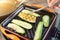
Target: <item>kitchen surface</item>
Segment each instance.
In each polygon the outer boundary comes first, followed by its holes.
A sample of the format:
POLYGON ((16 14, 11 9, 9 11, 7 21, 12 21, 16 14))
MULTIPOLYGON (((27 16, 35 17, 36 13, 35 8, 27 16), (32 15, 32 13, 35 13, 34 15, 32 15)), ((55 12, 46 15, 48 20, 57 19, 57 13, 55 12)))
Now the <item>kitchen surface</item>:
POLYGON ((47 0, 28 0, 30 1, 26 0, 1 0, 0 3, 0 40, 60 40, 60 20, 59 22, 60 18, 60 6, 58 9, 50 8, 48 5, 47 0))

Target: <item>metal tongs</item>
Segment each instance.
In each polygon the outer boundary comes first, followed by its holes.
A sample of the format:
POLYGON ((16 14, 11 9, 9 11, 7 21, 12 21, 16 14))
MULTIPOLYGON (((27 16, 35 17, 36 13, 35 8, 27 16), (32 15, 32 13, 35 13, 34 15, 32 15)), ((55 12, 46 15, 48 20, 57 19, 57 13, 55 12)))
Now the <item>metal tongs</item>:
MULTIPOLYGON (((44 9, 49 8, 53 10, 54 10, 55 13, 57 11, 57 10, 53 8, 51 8, 47 5, 48 6, 45 6, 41 8, 34 10, 36 9, 25 8, 31 10, 33 12, 37 12, 44 9), (55 11, 55 10, 56 10, 56 11, 55 11)), ((60 2, 55 3, 53 6, 56 6, 54 5, 58 6, 59 3, 60 5, 60 2)))

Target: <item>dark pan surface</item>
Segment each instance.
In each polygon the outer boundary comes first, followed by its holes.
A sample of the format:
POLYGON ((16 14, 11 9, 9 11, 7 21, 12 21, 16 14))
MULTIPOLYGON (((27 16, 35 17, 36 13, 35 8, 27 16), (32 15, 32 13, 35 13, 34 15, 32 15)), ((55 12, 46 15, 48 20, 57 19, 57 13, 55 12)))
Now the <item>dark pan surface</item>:
MULTIPOLYGON (((56 15, 55 13, 52 13, 44 10, 41 10, 42 11, 36 12, 37 13, 41 15, 40 17, 37 17, 37 19, 36 19, 36 23, 33 24, 33 23, 29 23, 32 24, 33 28, 29 30, 25 29, 26 30, 26 33, 23 35, 22 36, 23 36, 29 39, 29 40, 33 40, 34 37, 34 33, 35 33, 36 27, 38 23, 42 18, 44 15, 48 15, 50 17, 50 24, 49 27, 50 27, 51 24, 52 24, 52 22, 53 22, 56 15)), ((17 11, 10 15, 8 18, 6 18, 6 20, 5 20, 1 23, 3 27, 13 32, 17 33, 15 31, 9 28, 6 27, 8 25, 8 23, 10 23, 12 19, 13 20, 13 19, 20 19, 19 17, 17 17, 18 14, 21 10, 20 10, 21 8, 17 10, 17 11), (19 10, 20 10, 20 11, 19 10), (18 12, 17 12, 18 11, 18 12)), ((44 37, 45 34, 46 34, 46 32, 49 30, 49 28, 46 28, 44 27, 43 34, 42 34, 42 38, 44 37)), ((29 7, 29 6, 23 6, 22 10, 25 9, 25 7, 27 7, 27 8, 31 8, 31 9, 38 9, 33 7, 29 7)), ((21 35, 20 33, 19 35, 21 35)), ((21 19, 22 20, 22 19, 21 19)), ((24 20, 23 20, 24 21, 24 20)), ((18 33, 17 34, 18 34, 18 33)))

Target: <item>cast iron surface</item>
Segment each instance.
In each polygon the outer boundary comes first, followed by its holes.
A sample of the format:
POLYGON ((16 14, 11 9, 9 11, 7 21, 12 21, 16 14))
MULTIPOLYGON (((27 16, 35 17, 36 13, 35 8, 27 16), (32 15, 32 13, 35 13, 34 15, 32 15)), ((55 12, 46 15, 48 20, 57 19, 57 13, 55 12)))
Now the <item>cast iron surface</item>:
MULTIPOLYGON (((54 13, 49 12, 45 10, 41 10, 41 11, 35 13, 37 13, 42 16, 38 17, 37 16, 36 23, 29 23, 32 24, 33 28, 29 30, 25 29, 26 33, 23 35, 21 36, 23 36, 29 39, 29 40, 33 40, 35 31, 36 29, 36 27, 39 21, 41 21, 42 17, 45 15, 51 16, 50 17, 50 23, 49 28, 47 28, 44 27, 43 34, 42 35, 42 39, 46 33, 46 31, 47 33, 50 27, 54 27, 51 25, 55 25, 52 23, 56 22, 53 20, 55 20, 56 14, 54 13), (54 22, 53 22, 53 21, 54 21, 54 22)), ((3 27, 13 32, 18 34, 18 33, 11 29, 6 27, 11 21, 11 20, 16 19, 20 19, 18 16, 17 18, 18 13, 23 10, 24 9, 25 9, 25 7, 34 9, 38 9, 36 8, 27 6, 23 6, 23 7, 19 9, 12 14, 1 23, 3 27), (19 12, 19 10, 20 10, 20 11, 19 12), (18 12, 17 13, 17 11, 18 11, 18 12), (21 10, 21 9, 22 9, 22 10, 21 10)), ((20 33, 19 35, 21 35, 20 33)), ((23 20, 23 21, 24 21, 25 20, 23 20)), ((21 19, 21 20, 22 20, 22 19, 21 19)))

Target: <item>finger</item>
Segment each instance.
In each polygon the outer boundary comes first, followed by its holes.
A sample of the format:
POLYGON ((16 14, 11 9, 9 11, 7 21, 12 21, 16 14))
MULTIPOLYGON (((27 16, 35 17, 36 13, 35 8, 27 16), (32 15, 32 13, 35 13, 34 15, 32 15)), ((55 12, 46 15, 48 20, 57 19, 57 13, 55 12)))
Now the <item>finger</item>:
POLYGON ((47 0, 47 2, 50 8, 50 4, 51 0, 47 0))
POLYGON ((50 2, 50 6, 53 6, 56 2, 58 0, 54 1, 56 0, 53 0, 50 2))
POLYGON ((52 0, 47 0, 48 3, 52 2, 50 1, 52 0))
POLYGON ((50 4, 51 0, 47 0, 48 6, 50 4))
POLYGON ((48 0, 48 3, 49 7, 52 7, 55 0, 48 0))
POLYGON ((54 0, 51 0, 49 4, 50 8, 53 4, 54 2, 54 0))
POLYGON ((58 0, 51 0, 50 4, 49 5, 50 7, 55 5, 56 2, 57 4, 58 0))

